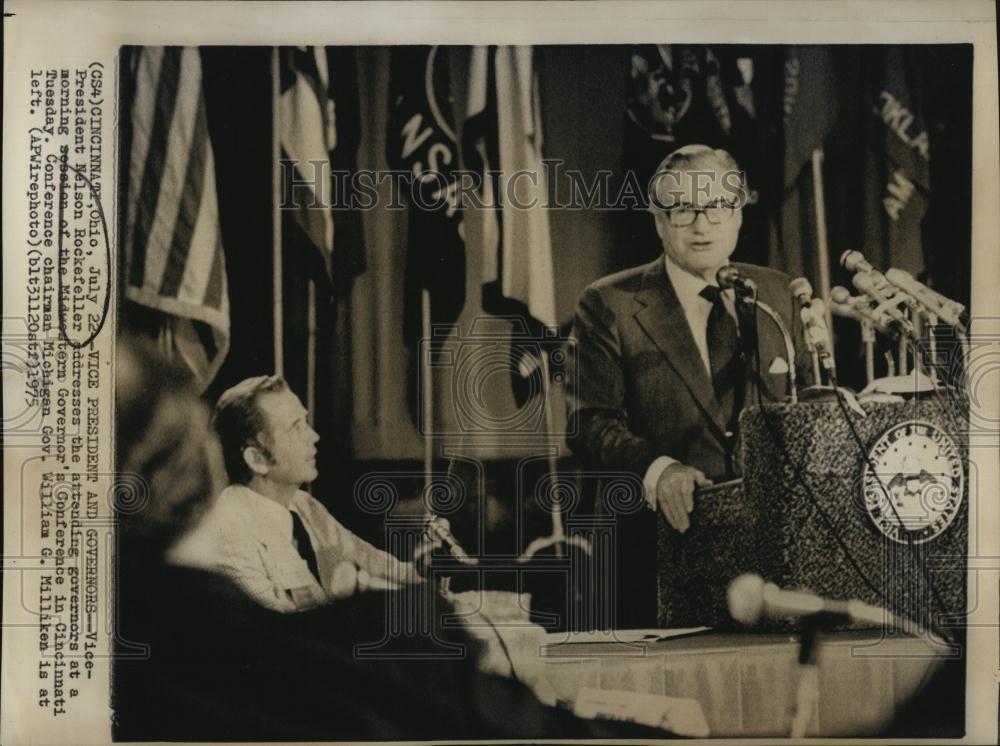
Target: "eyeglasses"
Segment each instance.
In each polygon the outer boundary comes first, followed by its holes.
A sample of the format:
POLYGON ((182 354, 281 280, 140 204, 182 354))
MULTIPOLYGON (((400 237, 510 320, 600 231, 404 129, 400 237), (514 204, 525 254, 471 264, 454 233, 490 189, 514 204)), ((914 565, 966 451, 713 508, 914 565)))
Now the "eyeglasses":
POLYGON ((695 223, 699 214, 703 213, 710 224, 716 225, 726 222, 731 219, 735 211, 735 205, 721 201, 702 207, 684 206, 665 209, 670 225, 674 227, 688 227, 695 223))

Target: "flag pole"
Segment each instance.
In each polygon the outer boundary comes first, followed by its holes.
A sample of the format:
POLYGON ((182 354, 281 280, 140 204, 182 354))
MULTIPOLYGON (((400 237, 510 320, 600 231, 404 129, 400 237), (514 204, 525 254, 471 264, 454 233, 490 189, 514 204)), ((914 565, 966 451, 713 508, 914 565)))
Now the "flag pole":
POLYGON ((831 278, 825 207, 825 199, 823 181, 823 168, 824 152, 822 148, 815 148, 812 152, 811 163, 816 221, 817 243, 818 281, 821 295, 825 305, 825 321, 828 329, 832 329, 832 319, 830 307, 831 278))
POLYGON ((581 536, 566 536, 559 490, 556 482, 558 449, 558 445, 551 442, 555 432, 555 423, 551 400, 552 387, 549 372, 549 357, 546 350, 541 352, 542 395, 544 399, 545 414, 549 440, 548 459, 549 474, 552 480, 552 531, 550 535, 534 539, 517 558, 517 563, 527 563, 542 550, 552 547, 556 557, 561 558, 567 553, 569 545, 576 546, 589 555, 593 552, 588 540, 581 536))
POLYGON ((272 134, 271 142, 272 158, 272 233, 273 329, 274 369, 276 375, 283 376, 283 289, 282 266, 282 236, 280 204, 281 178, 280 159, 281 150, 280 139, 280 82, 279 47, 272 47, 271 64, 272 134))
POLYGON ((563 544, 565 536, 560 499, 560 493, 557 481, 557 468, 558 444, 554 442, 555 426, 554 414, 552 408, 549 357, 548 351, 543 349, 541 353, 542 383, 542 393, 544 401, 548 446, 548 460, 549 474, 552 481, 552 538, 556 557, 562 558, 564 550, 563 544))
POLYGON ((316 384, 316 289, 314 279, 308 279, 307 306, 307 400, 308 420, 311 427, 315 422, 316 384))
POLYGON ((429 491, 432 479, 434 423, 433 392, 433 376, 429 358, 424 366, 423 354, 431 355, 431 319, 430 294, 428 288, 423 288, 421 292, 422 332, 422 343, 418 351, 418 364, 417 368, 421 386, 421 402, 422 414, 421 418, 424 431, 424 494, 429 499, 429 491))

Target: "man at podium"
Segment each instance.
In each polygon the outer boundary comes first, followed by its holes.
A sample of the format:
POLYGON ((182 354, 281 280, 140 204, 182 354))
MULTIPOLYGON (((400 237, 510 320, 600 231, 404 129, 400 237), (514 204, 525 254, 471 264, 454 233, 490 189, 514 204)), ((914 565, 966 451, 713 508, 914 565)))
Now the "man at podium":
MULTIPOLYGON (((734 290, 720 288, 717 275, 736 247, 748 192, 744 174, 727 151, 689 144, 664 158, 649 186, 649 208, 665 252, 653 262, 600 279, 585 289, 577 307, 573 330, 576 372, 569 376, 569 446, 586 468, 635 474, 643 483, 645 509, 618 515, 616 568, 618 627, 647 627, 656 625, 656 521, 659 513, 676 532, 685 533, 698 515, 696 489, 737 477, 738 417, 743 406, 762 396, 771 399, 786 395, 788 365, 780 330, 762 315, 758 323, 739 307, 734 290)), ((767 268, 736 264, 740 276, 756 284, 759 299, 776 310, 790 330, 798 327, 787 275, 767 268)))

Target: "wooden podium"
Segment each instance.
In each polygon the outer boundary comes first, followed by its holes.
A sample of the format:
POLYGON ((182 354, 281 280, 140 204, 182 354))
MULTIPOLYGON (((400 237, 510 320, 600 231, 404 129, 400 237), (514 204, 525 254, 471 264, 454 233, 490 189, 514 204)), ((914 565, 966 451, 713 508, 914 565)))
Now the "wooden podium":
POLYGON ((871 402, 862 404, 865 415, 847 410, 864 449, 860 448, 837 401, 804 402, 746 409, 740 417, 743 482, 712 489, 696 498, 689 531, 680 535, 661 520, 658 529, 658 620, 661 627, 711 626, 724 629, 734 626, 725 602, 728 583, 741 573, 752 572, 783 587, 806 589, 830 598, 859 599, 925 625, 961 625, 966 607, 966 560, 968 541, 969 479, 967 439, 968 420, 964 403, 938 395, 904 402, 871 402))

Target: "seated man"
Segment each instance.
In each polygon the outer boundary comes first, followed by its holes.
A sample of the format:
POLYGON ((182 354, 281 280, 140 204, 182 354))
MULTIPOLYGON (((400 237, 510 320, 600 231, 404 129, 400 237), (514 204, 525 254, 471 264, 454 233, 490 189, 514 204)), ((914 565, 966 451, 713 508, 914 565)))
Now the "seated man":
POLYGON ((221 440, 226 469, 232 483, 221 493, 200 527, 172 554, 172 561, 213 570, 225 575, 262 606, 282 612, 300 611, 353 593, 358 585, 396 586, 420 580, 412 563, 401 561, 356 536, 328 513, 321 503, 299 488, 317 478, 316 444, 320 437, 308 424, 304 407, 282 378, 262 376, 243 381, 222 394, 216 406, 215 426, 221 440))
POLYGON ((209 425, 209 411, 190 388, 188 377, 149 345, 120 337, 116 370, 117 466, 116 500, 125 500, 118 511, 115 624, 112 697, 114 741, 463 741, 475 739, 584 739, 663 738, 666 732, 623 723, 579 720, 566 710, 544 706, 519 682, 478 672, 479 644, 462 629, 441 623, 445 614, 458 611, 445 601, 432 619, 434 636, 421 634, 402 636, 400 655, 358 659, 356 644, 377 641, 386 624, 386 598, 398 593, 360 593, 302 613, 284 615, 254 603, 224 576, 166 563, 165 554, 212 509, 212 498, 224 482, 221 449, 209 425), (465 645, 470 655, 445 659, 434 658, 437 639, 465 645))

